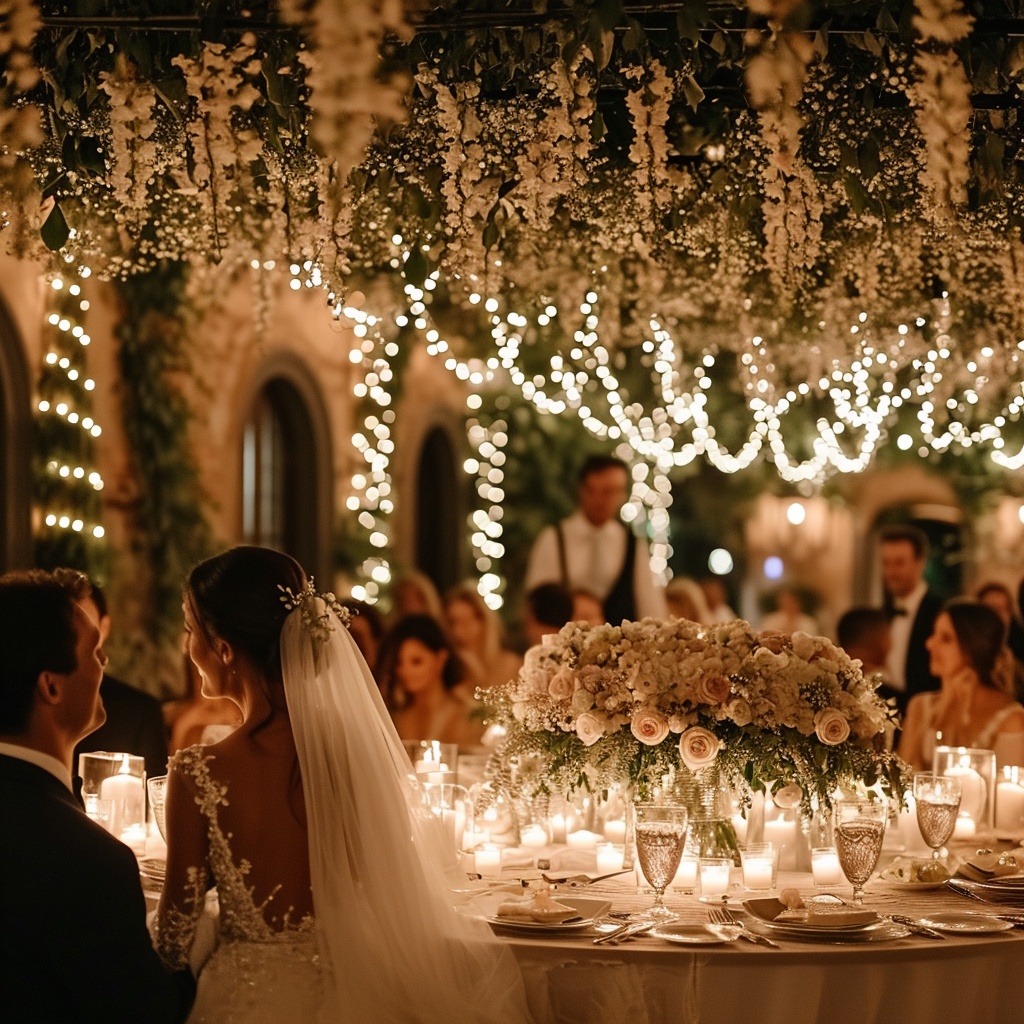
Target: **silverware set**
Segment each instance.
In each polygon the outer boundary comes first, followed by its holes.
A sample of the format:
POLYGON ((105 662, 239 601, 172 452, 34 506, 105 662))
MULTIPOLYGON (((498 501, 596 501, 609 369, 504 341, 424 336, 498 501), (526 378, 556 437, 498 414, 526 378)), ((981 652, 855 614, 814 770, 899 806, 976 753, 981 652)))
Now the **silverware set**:
POLYGON ((754 944, 776 949, 780 948, 777 943, 766 937, 750 930, 747 926, 737 919, 733 913, 726 908, 721 909, 713 908, 708 911, 709 922, 707 927, 710 932, 732 941, 741 938, 754 944))
POLYGON ((652 921, 642 921, 638 922, 626 922, 617 927, 614 931, 602 935, 592 941, 594 945, 615 944, 646 932, 655 926, 656 922, 652 921))

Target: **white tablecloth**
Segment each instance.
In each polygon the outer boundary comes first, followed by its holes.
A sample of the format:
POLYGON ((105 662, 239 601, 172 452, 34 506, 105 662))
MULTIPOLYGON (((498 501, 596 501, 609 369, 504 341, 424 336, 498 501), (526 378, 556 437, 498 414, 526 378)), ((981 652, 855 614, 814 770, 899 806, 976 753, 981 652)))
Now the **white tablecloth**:
MULTIPOLYGON (((531 1007, 539 1024, 859 1024, 965 1024, 1024 1021, 1024 932, 1014 932, 939 940, 913 937, 892 942, 828 945, 782 942, 779 951, 742 943, 703 948, 674 946, 648 937, 618 946, 594 946, 589 938, 558 940, 509 939, 521 966, 531 1007)), ((906 895, 878 889, 870 903, 879 911, 904 912, 916 916, 937 909, 984 912, 985 908, 944 892, 906 895)), ((705 909, 693 899, 674 901, 686 920, 704 920, 705 909)), ((618 906, 636 900, 624 884, 618 906)), ((813 891, 807 878, 801 890, 813 891)))

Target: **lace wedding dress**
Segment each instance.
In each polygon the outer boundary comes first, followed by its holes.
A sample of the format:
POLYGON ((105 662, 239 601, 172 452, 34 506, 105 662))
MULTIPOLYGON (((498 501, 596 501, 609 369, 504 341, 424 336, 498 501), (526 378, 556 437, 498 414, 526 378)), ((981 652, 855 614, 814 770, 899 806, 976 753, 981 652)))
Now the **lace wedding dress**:
POLYGON ((372 676, 343 624, 312 592, 289 615, 282 630, 282 665, 290 718, 300 764, 306 812, 314 918, 286 924, 281 932, 270 929, 246 882, 247 863, 236 864, 216 814, 229 795, 209 774, 207 754, 197 747, 179 753, 172 766, 188 775, 208 824, 210 864, 189 869, 190 894, 161 923, 157 948, 170 966, 186 964, 204 902, 209 870, 217 886, 220 904, 220 944, 200 976, 197 1000, 188 1024, 348 1024, 530 1024, 519 968, 508 947, 494 937, 485 923, 453 910, 449 891, 461 882, 446 832, 426 804, 372 676))

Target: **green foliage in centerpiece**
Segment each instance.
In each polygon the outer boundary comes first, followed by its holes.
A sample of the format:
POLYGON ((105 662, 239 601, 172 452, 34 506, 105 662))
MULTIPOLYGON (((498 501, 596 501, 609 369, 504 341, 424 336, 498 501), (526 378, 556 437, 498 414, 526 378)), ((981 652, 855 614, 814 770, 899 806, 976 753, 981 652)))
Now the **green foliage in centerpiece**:
POLYGON ((596 790, 627 781, 642 798, 667 775, 715 772, 723 783, 744 783, 756 792, 771 784, 800 786, 803 812, 829 807, 836 788, 855 783, 880 784, 886 794, 901 799, 905 766, 893 753, 875 748, 896 716, 861 673, 860 665, 826 639, 805 634, 757 633, 744 621, 706 627, 684 620, 646 619, 617 626, 570 623, 550 643, 530 649, 519 677, 491 695, 496 717, 507 730, 507 739, 493 759, 492 771, 499 783, 520 791, 570 792, 582 788, 596 790))

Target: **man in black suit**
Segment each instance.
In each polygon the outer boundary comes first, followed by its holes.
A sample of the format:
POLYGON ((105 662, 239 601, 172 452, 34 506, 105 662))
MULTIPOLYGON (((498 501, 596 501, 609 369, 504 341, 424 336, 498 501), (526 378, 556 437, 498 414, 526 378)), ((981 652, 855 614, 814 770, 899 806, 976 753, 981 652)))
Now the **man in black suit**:
POLYGON ((930 673, 930 659, 924 643, 932 633, 935 620, 942 608, 942 600, 929 590, 923 574, 928 555, 928 541, 923 531, 910 524, 887 526, 881 533, 881 564, 885 595, 885 608, 890 620, 891 649, 887 665, 889 683, 896 690, 897 705, 901 713, 905 713, 910 697, 919 692, 938 689, 941 681, 930 673))
POLYGON ((78 602, 88 591, 88 580, 60 581, 51 574, 37 571, 0 576, 0 957, 0 1019, 7 1024, 53 1024, 60 1021, 94 1024, 175 1024, 184 1019, 194 995, 194 980, 187 971, 173 975, 164 969, 152 947, 145 923, 145 904, 135 858, 129 849, 86 816, 72 794, 71 756, 76 742, 104 722, 99 690, 105 660, 98 628, 78 602))
MULTIPOLYGON (((77 771, 80 754, 84 752, 104 751, 134 754, 144 758, 147 779, 167 774, 168 739, 160 703, 153 697, 105 673, 100 688, 100 696, 107 716, 104 724, 76 745, 72 766, 77 771)), ((80 603, 99 626, 102 645, 110 635, 111 621, 105 595, 98 585, 91 581, 91 592, 80 603)), ((58 577, 75 570, 60 569, 55 571, 58 577)))

